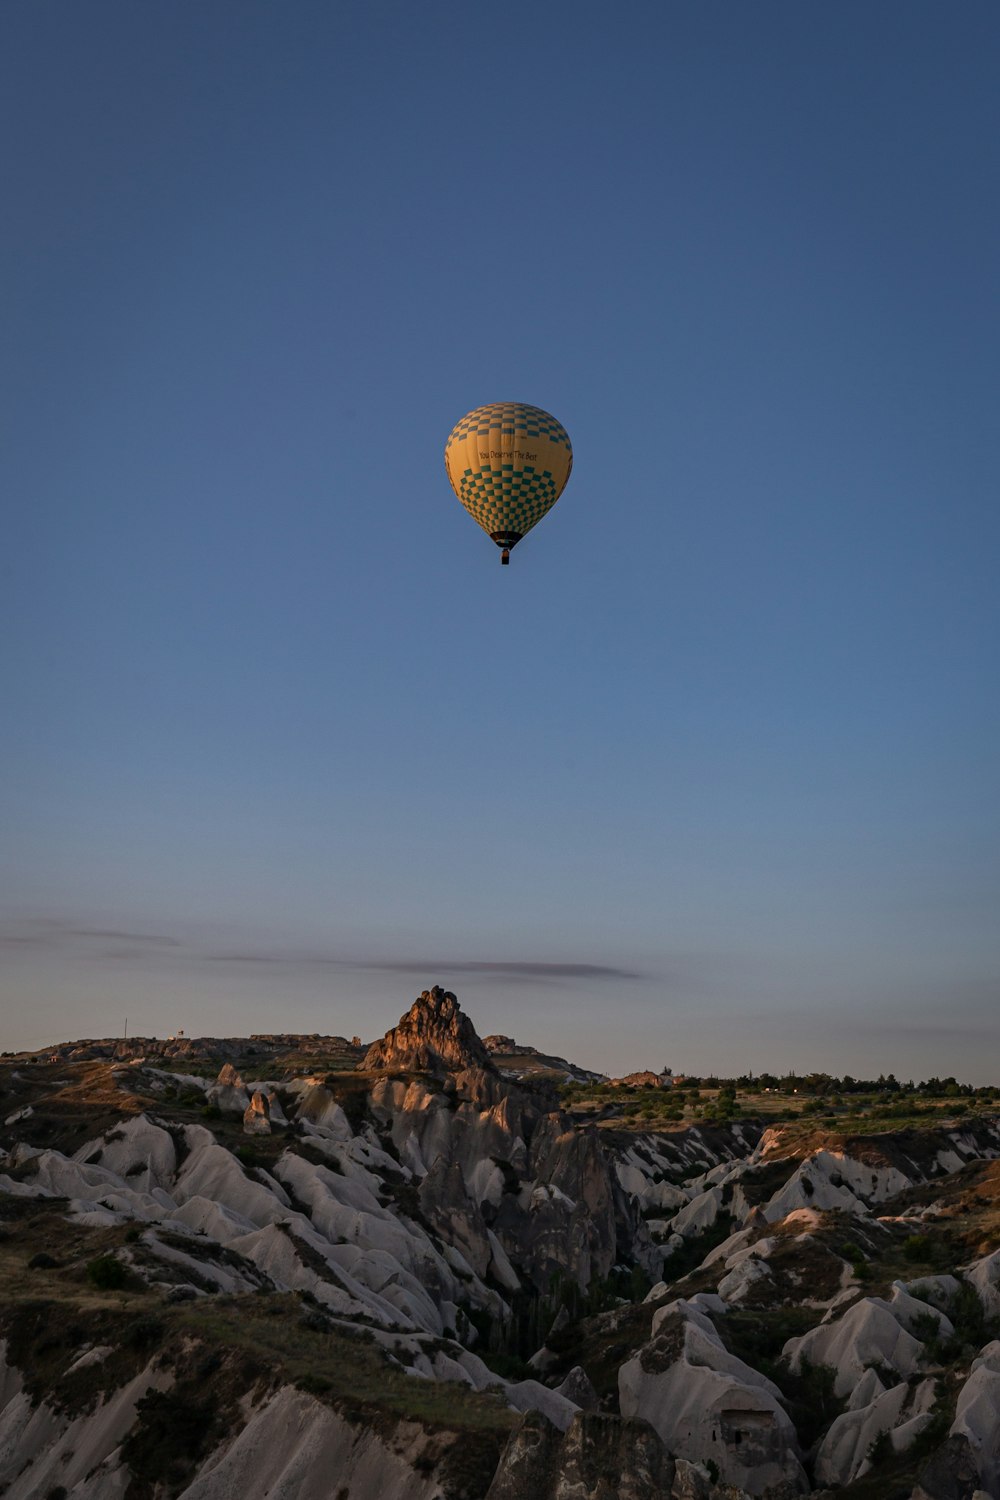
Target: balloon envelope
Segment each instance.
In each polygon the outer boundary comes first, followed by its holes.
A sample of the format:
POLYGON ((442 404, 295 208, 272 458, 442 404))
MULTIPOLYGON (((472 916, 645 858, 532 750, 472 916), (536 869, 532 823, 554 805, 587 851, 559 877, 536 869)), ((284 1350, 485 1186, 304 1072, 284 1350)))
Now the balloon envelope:
POLYGON ((514 546, 553 506, 566 486, 572 467, 572 449, 567 432, 554 417, 537 407, 521 403, 495 403, 474 409, 458 422, 446 442, 445 463, 450 483, 464 508, 504 551, 514 546))

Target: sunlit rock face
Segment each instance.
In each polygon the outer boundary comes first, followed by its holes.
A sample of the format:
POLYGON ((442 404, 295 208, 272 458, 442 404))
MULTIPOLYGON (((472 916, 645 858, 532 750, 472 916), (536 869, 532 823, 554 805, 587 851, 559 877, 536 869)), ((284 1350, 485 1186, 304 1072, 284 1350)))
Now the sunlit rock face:
POLYGON ((454 994, 436 986, 420 995, 398 1025, 370 1047, 359 1067, 363 1071, 386 1069, 421 1071, 440 1074, 478 1067, 493 1074, 496 1070, 490 1054, 479 1037, 471 1021, 462 1011, 454 994))
POLYGON ((226 1063, 222 1068, 215 1083, 206 1090, 206 1102, 214 1105, 224 1113, 244 1113, 250 1105, 250 1095, 244 1081, 235 1067, 230 1063, 226 1063))
POLYGON ((267 1135, 271 1133, 269 1100, 261 1090, 255 1090, 244 1113, 243 1122, 243 1129, 245 1134, 267 1135))

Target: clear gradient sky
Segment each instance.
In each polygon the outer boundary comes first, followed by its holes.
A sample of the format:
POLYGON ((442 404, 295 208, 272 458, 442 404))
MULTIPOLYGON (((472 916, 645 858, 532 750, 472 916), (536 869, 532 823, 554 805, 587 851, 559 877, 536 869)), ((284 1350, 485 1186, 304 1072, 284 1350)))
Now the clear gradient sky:
POLYGON ((988 3, 520 3, 303 0, 12 0, 0 9, 2 669, 0 760, 3 1047, 130 1031, 223 1034, 280 1029, 380 1035, 429 983, 453 987, 482 1034, 499 1030, 601 1069, 667 1065, 699 1072, 792 1067, 1000 1082, 1000 719, 998 621, 1000 314, 1000 8, 988 3), (564 497, 501 571, 496 550, 452 497, 442 465, 445 436, 467 409, 501 399, 548 408, 572 434, 576 467, 564 497))

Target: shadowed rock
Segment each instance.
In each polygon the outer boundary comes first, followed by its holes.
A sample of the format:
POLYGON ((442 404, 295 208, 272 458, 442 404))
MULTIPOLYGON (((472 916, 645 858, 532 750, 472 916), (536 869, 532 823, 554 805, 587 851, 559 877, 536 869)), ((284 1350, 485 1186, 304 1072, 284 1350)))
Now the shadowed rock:
POLYGON ((913 1500, 973 1500, 978 1490, 978 1470, 968 1439, 963 1435, 954 1435, 936 1452, 920 1472, 919 1481, 913 1493, 913 1500))
POLYGON ((671 1494, 675 1465, 650 1427, 644 1423, 629 1423, 613 1416, 580 1412, 564 1434, 556 1430, 540 1414, 530 1413, 510 1438, 485 1500, 559 1500, 570 1496, 585 1500, 661 1500, 671 1494))
POLYGON ((475 1068, 491 1073, 497 1072, 491 1056, 479 1037, 471 1021, 462 1011, 454 994, 436 986, 421 994, 396 1026, 370 1047, 359 1067, 361 1071, 388 1069, 429 1072, 440 1075, 475 1068))
MULTIPOLYGON (((582 1411, 595 1412, 599 1410, 599 1399, 589 1378, 581 1366, 575 1366, 556 1389, 559 1394, 574 1402, 582 1411)), ((564 1306, 560 1311, 565 1314, 566 1310, 564 1306)))
POLYGON ((693 1303, 681 1300, 657 1311, 652 1324, 653 1338, 619 1369, 619 1392, 622 1417, 650 1422, 671 1454, 696 1462, 711 1460, 720 1479, 753 1495, 775 1500, 778 1494, 792 1496, 808 1492, 809 1485, 799 1459, 796 1434, 776 1385, 726 1350, 711 1320, 693 1303))

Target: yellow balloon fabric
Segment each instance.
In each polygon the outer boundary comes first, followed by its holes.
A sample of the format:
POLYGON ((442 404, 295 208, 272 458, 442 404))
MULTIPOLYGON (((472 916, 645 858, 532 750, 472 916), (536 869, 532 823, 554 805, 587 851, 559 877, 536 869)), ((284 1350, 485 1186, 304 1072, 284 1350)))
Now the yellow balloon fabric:
POLYGON ((509 550, 553 507, 569 480, 573 459, 569 437, 562 425, 542 409, 521 403, 495 403, 472 410, 456 424, 445 445, 445 463, 450 483, 462 505, 499 546, 509 550))

